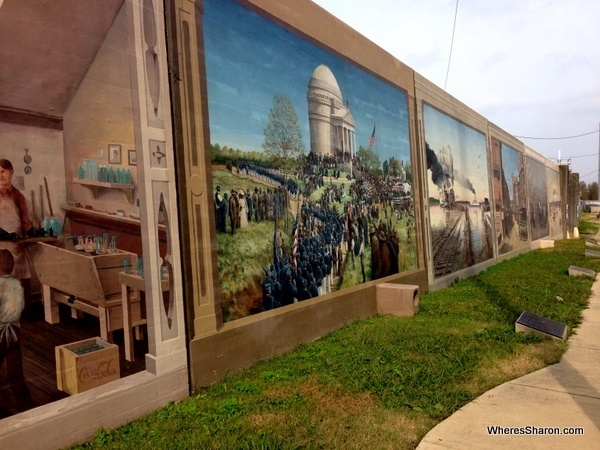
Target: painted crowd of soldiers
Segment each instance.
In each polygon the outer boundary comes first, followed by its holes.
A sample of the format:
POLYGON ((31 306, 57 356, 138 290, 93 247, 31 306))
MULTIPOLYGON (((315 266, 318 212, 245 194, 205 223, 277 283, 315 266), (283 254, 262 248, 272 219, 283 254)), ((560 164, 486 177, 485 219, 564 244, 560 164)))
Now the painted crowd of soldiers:
MULTIPOLYGON (((363 255, 366 248, 370 249, 370 280, 384 277, 399 272, 400 239, 396 230, 392 225, 392 218, 399 220, 411 211, 405 202, 401 207, 393 200, 394 186, 392 181, 355 170, 353 181, 348 187, 349 199, 344 183, 332 183, 325 185, 325 177, 339 177, 338 162, 335 158, 321 158, 312 156, 321 162, 315 165, 308 162, 295 174, 304 184, 303 197, 299 196, 300 192, 296 181, 283 175, 278 171, 253 163, 237 163, 235 168, 240 176, 251 177, 274 187, 234 190, 221 196, 221 187, 216 187, 215 200, 218 232, 226 234, 229 217, 229 229, 232 234, 252 221, 273 221, 275 228, 273 240, 273 261, 268 270, 264 269, 262 309, 267 310, 316 297, 331 292, 334 278, 343 277, 345 264, 360 265, 364 283, 366 276, 363 255), (292 197, 299 200, 295 234, 290 248, 284 248, 282 231, 277 232, 278 220, 286 216, 292 197), (317 201, 308 199, 313 192, 322 188, 320 197, 317 201), (343 213, 338 210, 340 204, 344 205, 343 213), (384 211, 385 217, 380 218, 380 211, 384 211)), ((356 168, 361 166, 358 158, 354 163, 356 168)))
POLYGON ((270 221, 276 218, 284 217, 287 211, 289 202, 289 196, 288 191, 281 186, 274 188, 269 188, 259 189, 256 186, 251 194, 249 189, 232 190, 228 193, 221 194, 221 187, 217 186, 214 198, 217 232, 222 233, 227 233, 227 222, 229 222, 229 232, 233 235, 238 229, 247 227, 249 222, 270 221))
POLYGON ((312 298, 331 292, 333 277, 340 274, 343 261, 341 247, 343 240, 345 225, 339 213, 316 205, 307 200, 303 205, 296 225, 297 229, 296 237, 292 249, 288 251, 281 249, 280 242, 276 242, 274 254, 274 260, 266 274, 263 284, 263 298, 262 307, 265 311, 312 298))
MULTIPOLYGON (((296 196, 299 190, 297 182, 291 178, 287 178, 279 173, 252 162, 238 162, 235 167, 239 175, 252 177, 264 183, 274 186, 270 188, 261 188, 255 187, 252 192, 248 189, 233 189, 228 193, 221 193, 221 187, 217 186, 214 197, 215 213, 218 233, 227 233, 227 222, 229 217, 229 230, 232 235, 239 229, 247 226, 249 222, 271 221, 285 216, 288 209, 290 196, 296 196)), ((230 163, 227 167, 231 171, 235 170, 230 163)))
POLYGON ((238 190, 232 189, 230 193, 221 193, 221 187, 217 186, 214 196, 215 214, 217 229, 218 233, 227 233, 227 219, 229 218, 230 231, 233 236, 238 229, 247 227, 249 221, 251 221, 254 205, 248 189, 245 191, 242 189, 238 190))
POLYGON ((377 279, 399 272, 398 261, 400 239, 390 220, 388 224, 378 220, 379 213, 376 207, 365 202, 365 198, 346 202, 343 214, 339 213, 333 204, 339 195, 334 189, 327 187, 322 193, 319 201, 315 202, 308 199, 303 202, 298 216, 297 252, 276 252, 273 263, 263 282, 263 310, 268 310, 331 292, 334 277, 343 277, 345 260, 356 266, 355 258, 360 259, 364 283, 366 277, 363 262, 364 248, 369 247, 371 251, 371 279, 377 279), (377 214, 374 219, 371 209, 377 210, 377 214))

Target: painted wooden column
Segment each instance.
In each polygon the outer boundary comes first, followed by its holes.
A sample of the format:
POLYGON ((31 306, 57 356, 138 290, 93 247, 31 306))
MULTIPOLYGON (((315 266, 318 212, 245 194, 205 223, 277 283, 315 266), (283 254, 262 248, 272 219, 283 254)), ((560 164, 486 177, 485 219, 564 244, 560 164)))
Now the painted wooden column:
POLYGON ((206 95, 206 78, 203 59, 204 51, 202 31, 202 2, 197 0, 171 0, 167 12, 170 40, 169 59, 171 63, 171 83, 174 108, 177 108, 175 122, 175 136, 178 160, 179 191, 181 206, 182 251, 187 270, 184 282, 189 315, 188 326, 191 340, 215 332, 224 323, 218 295, 218 278, 216 258, 216 246, 215 205, 212 190, 212 176, 210 158, 210 140, 208 132, 208 117, 202 103, 206 95))
POLYGON ((137 190, 140 208, 148 331, 149 351, 146 357, 146 369, 150 372, 159 375, 187 365, 182 284, 182 272, 179 242, 177 201, 175 181, 175 172, 164 21, 163 1, 157 0, 127 0, 128 46, 132 86, 132 96, 136 149, 139 176, 137 190), (158 236, 159 224, 165 225, 167 240, 167 252, 161 255, 158 236), (163 293, 161 286, 161 276, 168 277, 169 289, 163 293))

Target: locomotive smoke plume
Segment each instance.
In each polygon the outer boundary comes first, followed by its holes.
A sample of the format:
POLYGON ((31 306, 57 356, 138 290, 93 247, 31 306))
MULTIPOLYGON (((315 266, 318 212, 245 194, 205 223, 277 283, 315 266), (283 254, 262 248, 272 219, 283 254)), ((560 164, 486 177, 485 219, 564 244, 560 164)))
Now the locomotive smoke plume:
POLYGON ((472 183, 467 177, 463 176, 460 172, 456 172, 455 179, 460 185, 468 189, 476 196, 476 192, 472 183))
POLYGON ((426 143, 426 148, 427 168, 431 170, 432 174, 432 180, 438 187, 438 188, 442 189, 444 185, 446 180, 450 180, 449 188, 453 179, 453 174, 452 161, 450 157, 449 163, 444 163, 440 161, 434 151, 430 147, 428 143, 426 143))

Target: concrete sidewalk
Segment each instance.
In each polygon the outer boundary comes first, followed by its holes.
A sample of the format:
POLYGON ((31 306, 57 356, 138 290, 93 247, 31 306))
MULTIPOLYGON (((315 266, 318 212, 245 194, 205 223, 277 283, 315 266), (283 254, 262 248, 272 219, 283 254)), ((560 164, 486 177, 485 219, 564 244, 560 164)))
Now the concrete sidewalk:
POLYGON ((600 449, 600 275, 597 275, 592 291, 589 308, 583 311, 583 322, 576 330, 576 334, 569 338, 569 348, 558 363, 494 388, 457 411, 430 431, 418 446, 419 450, 516 448, 539 449, 559 448, 600 449), (561 431, 566 427, 579 427, 584 429, 584 435, 563 435, 538 434, 543 427, 558 427, 561 431), (488 428, 493 426, 508 428, 536 427, 529 430, 532 434, 488 434, 488 428))

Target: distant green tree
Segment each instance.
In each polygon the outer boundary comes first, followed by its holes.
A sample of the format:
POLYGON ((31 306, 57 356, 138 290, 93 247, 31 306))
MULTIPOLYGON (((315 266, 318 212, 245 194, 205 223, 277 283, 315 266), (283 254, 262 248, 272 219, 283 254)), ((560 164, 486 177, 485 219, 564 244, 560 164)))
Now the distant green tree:
MULTIPOLYGON (((389 174, 390 165, 387 159, 383 163, 382 168, 383 166, 383 173, 386 178, 389 174)), ((393 159, 392 157, 391 159, 393 159)))
POLYGON ((579 182, 580 198, 583 200, 589 200, 589 191, 586 183, 584 182, 586 181, 581 181, 579 182))
POLYGON ((305 150, 298 118, 291 100, 284 94, 276 94, 273 99, 273 104, 269 113, 269 121, 264 131, 265 139, 263 146, 265 153, 271 157, 275 163, 287 165, 304 153, 305 150))
POLYGON ((220 160, 221 156, 221 150, 222 152, 220 145, 217 143, 213 144, 211 144, 211 161, 216 162, 220 160))
POLYGON ((406 162, 404 165, 405 172, 407 181, 412 182, 412 168, 410 162, 406 162))
POLYGON ((366 171, 372 174, 379 174, 382 172, 381 167, 381 163, 378 154, 371 148, 361 146, 359 147, 358 156, 366 171))
POLYGON ((597 182, 593 182, 588 185, 589 199, 590 200, 597 200, 599 199, 598 194, 599 193, 598 188, 598 184, 597 182))
POLYGON ((392 174, 393 177, 398 177, 400 173, 400 161, 395 158, 396 157, 391 157, 390 160, 390 170, 392 174))

